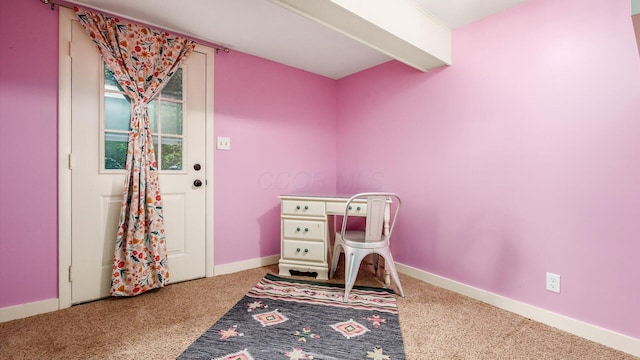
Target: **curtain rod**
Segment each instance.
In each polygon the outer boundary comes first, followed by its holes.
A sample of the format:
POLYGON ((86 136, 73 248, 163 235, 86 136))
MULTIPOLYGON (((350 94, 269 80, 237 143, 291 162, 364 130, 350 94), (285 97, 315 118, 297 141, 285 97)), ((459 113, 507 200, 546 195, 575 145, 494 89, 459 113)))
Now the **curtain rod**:
MULTIPOLYGON (((69 8, 67 9, 72 9, 74 8, 70 5, 63 3, 53 1, 49 0, 40 0, 43 4, 47 5, 51 4, 51 10, 55 10, 55 5, 57 5, 60 7, 69 8)), ((221 51, 224 53, 229 53, 230 51, 229 47, 224 46, 214 43, 210 42, 209 44, 213 46, 217 54, 221 51)), ((198 43, 198 40, 193 40, 197 43, 198 43)))

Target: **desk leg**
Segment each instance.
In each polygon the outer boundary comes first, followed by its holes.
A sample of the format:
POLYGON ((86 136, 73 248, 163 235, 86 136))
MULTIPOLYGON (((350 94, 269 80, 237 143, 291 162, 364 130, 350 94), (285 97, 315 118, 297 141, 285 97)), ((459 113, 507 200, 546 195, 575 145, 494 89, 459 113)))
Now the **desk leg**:
MULTIPOLYGON (((385 235, 388 235, 390 230, 390 207, 387 203, 386 209, 385 207, 384 222, 384 230, 383 230, 385 235)), ((386 269, 386 263, 387 259, 384 259, 385 263, 385 272, 384 270, 385 275, 384 279, 385 287, 389 287, 390 283, 390 271, 386 269)), ((377 272, 376 275, 377 277, 377 272)))
POLYGON ((331 265, 333 261, 333 250, 335 242, 335 225, 334 227, 335 219, 335 215, 327 215, 327 225, 326 230, 327 234, 325 237, 325 245, 327 248, 327 252, 328 256, 327 261, 329 269, 329 275, 335 275, 330 273, 331 271, 331 265))
MULTIPOLYGON (((377 278, 382 279, 378 277, 378 270, 380 267, 384 268, 384 282, 385 288, 388 288, 390 284, 390 271, 386 270, 386 266, 380 266, 380 259, 381 257, 377 254, 373 253, 375 254, 371 254, 372 258, 371 257, 373 267, 374 269, 374 276, 377 278)), ((383 262, 387 260, 383 258, 383 262)))
POLYGON ((378 254, 374 253, 372 255, 372 259, 374 271, 374 275, 376 278, 378 277, 379 261, 380 256, 378 254))
POLYGON ((387 289, 390 285, 390 271, 385 269, 385 277, 384 281, 385 283, 385 287, 387 287, 387 289))

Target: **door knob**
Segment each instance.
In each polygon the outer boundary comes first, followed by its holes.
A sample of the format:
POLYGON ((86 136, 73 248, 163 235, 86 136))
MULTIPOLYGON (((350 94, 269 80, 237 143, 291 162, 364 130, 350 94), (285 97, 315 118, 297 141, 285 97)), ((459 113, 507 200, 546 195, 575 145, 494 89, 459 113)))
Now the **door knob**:
POLYGON ((193 168, 195 169, 193 170, 199 171, 201 169, 201 165, 197 163, 195 164, 194 164, 193 168))
POLYGON ((198 179, 196 179, 193 183, 193 184, 195 187, 199 187, 202 186, 202 181, 198 179))

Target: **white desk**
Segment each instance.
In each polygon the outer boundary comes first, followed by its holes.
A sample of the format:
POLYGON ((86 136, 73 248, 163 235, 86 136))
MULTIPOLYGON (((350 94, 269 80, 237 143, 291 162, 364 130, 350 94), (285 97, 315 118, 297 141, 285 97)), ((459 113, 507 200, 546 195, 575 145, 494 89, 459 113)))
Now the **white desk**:
MULTIPOLYGON (((334 215, 344 215, 349 195, 341 196, 282 195, 278 197, 281 201, 281 257, 279 263, 279 276, 291 276, 290 270, 317 273, 316 279, 328 279, 329 266, 332 254, 333 240, 335 236, 334 215)), ((363 199, 353 203, 349 216, 366 216, 367 200, 363 199)), ((389 205, 385 212, 385 234, 389 229, 389 205)))

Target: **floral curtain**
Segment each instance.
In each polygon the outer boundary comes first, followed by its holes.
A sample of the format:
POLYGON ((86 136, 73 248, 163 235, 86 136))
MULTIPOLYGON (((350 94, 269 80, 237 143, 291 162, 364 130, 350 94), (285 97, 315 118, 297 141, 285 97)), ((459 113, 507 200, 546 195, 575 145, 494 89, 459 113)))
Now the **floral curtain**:
POLYGON ((116 241, 110 295, 115 296, 132 296, 166 285, 169 276, 162 206, 155 156, 147 111, 147 105, 161 90, 181 64, 191 53, 196 45, 194 41, 97 13, 75 7, 74 11, 85 31, 96 45, 106 64, 130 100, 132 108, 123 198, 116 241))

